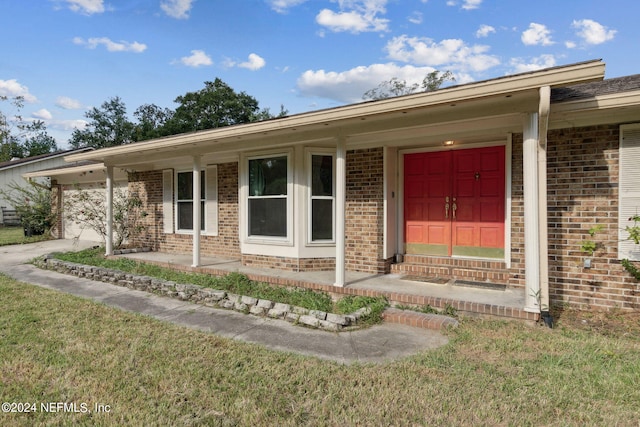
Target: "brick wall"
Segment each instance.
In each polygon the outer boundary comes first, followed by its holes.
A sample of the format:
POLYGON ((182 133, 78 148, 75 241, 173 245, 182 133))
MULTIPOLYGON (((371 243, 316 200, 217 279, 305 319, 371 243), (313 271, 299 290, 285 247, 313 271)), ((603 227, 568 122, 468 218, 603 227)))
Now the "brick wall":
POLYGON ((378 148, 347 151, 346 167, 347 171, 346 194, 346 222, 345 226, 346 244, 346 269, 353 271, 384 273, 390 270, 391 259, 385 260, 383 256, 384 205, 383 194, 383 148, 378 148))
MULTIPOLYGON (((129 174, 129 191, 137 193, 143 203, 143 210, 148 214, 142 221, 145 228, 143 233, 133 239, 132 244, 138 246, 147 246, 159 251, 174 253, 192 253, 192 236, 182 234, 163 234, 162 189, 162 171, 149 171, 129 174)), ((201 236, 201 255, 206 256, 222 256, 226 258, 240 258, 238 231, 238 163, 227 163, 218 165, 218 236, 201 236)))
POLYGON ((617 258, 618 219, 619 125, 610 125, 553 131, 549 133, 548 162, 550 288, 551 300, 567 302, 579 308, 608 309, 614 307, 639 309, 640 305, 639 286, 623 268, 617 258), (589 269, 583 268, 584 260, 588 255, 579 248, 585 239, 591 239, 599 245, 593 256, 593 266, 589 269), (592 239, 588 230, 597 224, 603 228, 592 239))
MULTIPOLYGON (((613 308, 640 309, 640 287, 622 267, 617 259, 618 213, 618 167, 619 125, 613 125, 588 127, 549 131, 547 152, 548 178, 549 285, 551 304, 567 304, 575 308, 600 310, 613 308), (584 259, 590 256, 581 250, 582 242, 587 239, 595 241, 598 247, 592 258, 593 266, 589 269, 584 268, 584 259), (599 224, 602 228, 592 239, 589 233, 589 228, 599 224)), ((512 220, 512 264, 510 284, 524 286, 524 234, 522 188, 522 135, 514 135, 513 143, 512 220)))
POLYGON ((63 222, 62 189, 62 185, 58 184, 56 180, 52 180, 51 185, 51 194, 52 200, 51 205, 54 222, 52 225, 51 230, 52 236, 58 239, 64 239, 63 228, 63 222))
POLYGON ((335 269, 335 258, 297 258, 262 255, 242 254, 242 264, 246 266, 260 268, 273 268, 298 272, 311 271, 329 271, 335 269))

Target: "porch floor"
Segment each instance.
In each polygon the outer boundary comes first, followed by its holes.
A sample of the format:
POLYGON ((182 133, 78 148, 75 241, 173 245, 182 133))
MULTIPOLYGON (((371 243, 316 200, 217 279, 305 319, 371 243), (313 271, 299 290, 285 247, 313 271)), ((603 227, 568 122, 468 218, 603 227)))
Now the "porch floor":
POLYGON ((346 285, 342 288, 333 286, 335 279, 335 271, 296 272, 284 270, 242 266, 240 260, 206 257, 201 257, 201 267, 192 268, 192 255, 171 254, 160 252, 139 252, 116 256, 153 263, 180 270, 222 275, 232 272, 238 272, 246 275, 251 279, 280 285, 295 286, 327 291, 334 294, 376 296, 385 295, 393 305, 401 304, 422 306, 427 305, 438 308, 443 308, 448 305, 465 315, 481 315, 493 317, 514 318, 526 320, 537 320, 537 315, 523 310, 525 302, 524 290, 516 289, 497 290, 447 284, 440 284, 403 279, 401 274, 373 274, 346 271, 346 285))

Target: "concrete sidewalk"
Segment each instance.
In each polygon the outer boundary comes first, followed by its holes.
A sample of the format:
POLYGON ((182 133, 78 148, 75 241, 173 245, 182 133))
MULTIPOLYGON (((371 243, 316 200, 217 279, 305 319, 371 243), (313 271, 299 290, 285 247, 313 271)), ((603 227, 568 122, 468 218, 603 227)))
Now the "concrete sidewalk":
POLYGON ((447 343, 448 339, 437 331, 395 324, 383 324, 361 330, 333 333, 296 326, 285 321, 246 315, 232 311, 207 307, 113 285, 39 269, 26 263, 34 257, 57 251, 79 250, 96 244, 88 242, 79 242, 75 245, 66 239, 32 244, 0 247, 0 271, 20 281, 89 299, 126 311, 147 315, 160 320, 242 341, 259 344, 271 349, 302 354, 347 364, 355 362, 370 362, 379 363, 408 356, 419 352, 436 348, 447 343))

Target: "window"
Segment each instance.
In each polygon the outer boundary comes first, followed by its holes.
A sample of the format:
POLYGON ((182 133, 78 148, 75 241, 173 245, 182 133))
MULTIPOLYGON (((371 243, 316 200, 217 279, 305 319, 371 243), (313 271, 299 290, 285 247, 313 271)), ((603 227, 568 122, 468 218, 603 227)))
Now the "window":
MULTIPOLYGON (((168 234, 193 231, 193 171, 176 172, 172 169, 162 170, 162 228, 164 233, 168 234)), ((207 165, 201 172, 201 191, 200 198, 201 220, 201 229, 204 234, 214 236, 218 234, 218 212, 217 165, 207 165)))
POLYGON ((248 160, 249 187, 248 202, 248 236, 254 236, 278 237, 287 238, 287 208, 288 186, 288 157, 284 155, 270 157, 252 158, 248 160))
POLYGON ((619 220, 618 224, 619 232, 618 255, 619 259, 627 259, 636 261, 640 261, 640 245, 636 245, 632 240, 629 240, 629 233, 625 230, 627 226, 635 225, 631 218, 640 214, 640 169, 637 167, 640 162, 640 125, 634 124, 621 126, 621 133, 619 153, 619 220))
POLYGON ((310 183, 310 242, 334 241, 335 208, 334 175, 334 157, 329 154, 311 154, 310 183))
MULTIPOLYGON (((177 209, 177 230, 193 230, 193 204, 194 200, 193 189, 193 172, 178 172, 177 177, 177 197, 176 201, 177 209)), ((201 220, 200 229, 205 231, 205 209, 206 191, 205 170, 201 171, 201 185, 200 198, 201 220)))

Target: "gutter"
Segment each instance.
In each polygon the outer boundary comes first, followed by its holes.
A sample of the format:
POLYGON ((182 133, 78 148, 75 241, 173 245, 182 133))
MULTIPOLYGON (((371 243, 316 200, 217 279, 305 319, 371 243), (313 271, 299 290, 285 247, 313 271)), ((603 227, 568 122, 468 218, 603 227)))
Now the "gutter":
POLYGON ((564 66, 445 88, 437 91, 408 95, 377 101, 354 104, 335 108, 304 113, 283 118, 219 128, 172 136, 120 146, 100 149, 90 153, 80 153, 66 156, 65 160, 69 162, 84 160, 104 161, 109 158, 147 151, 161 151, 179 147, 213 143, 280 132, 299 132, 313 127, 336 126, 351 122, 357 122, 365 118, 405 112, 412 110, 470 101, 522 91, 537 90, 542 86, 559 86, 603 80, 605 63, 599 60, 595 60, 564 66))

